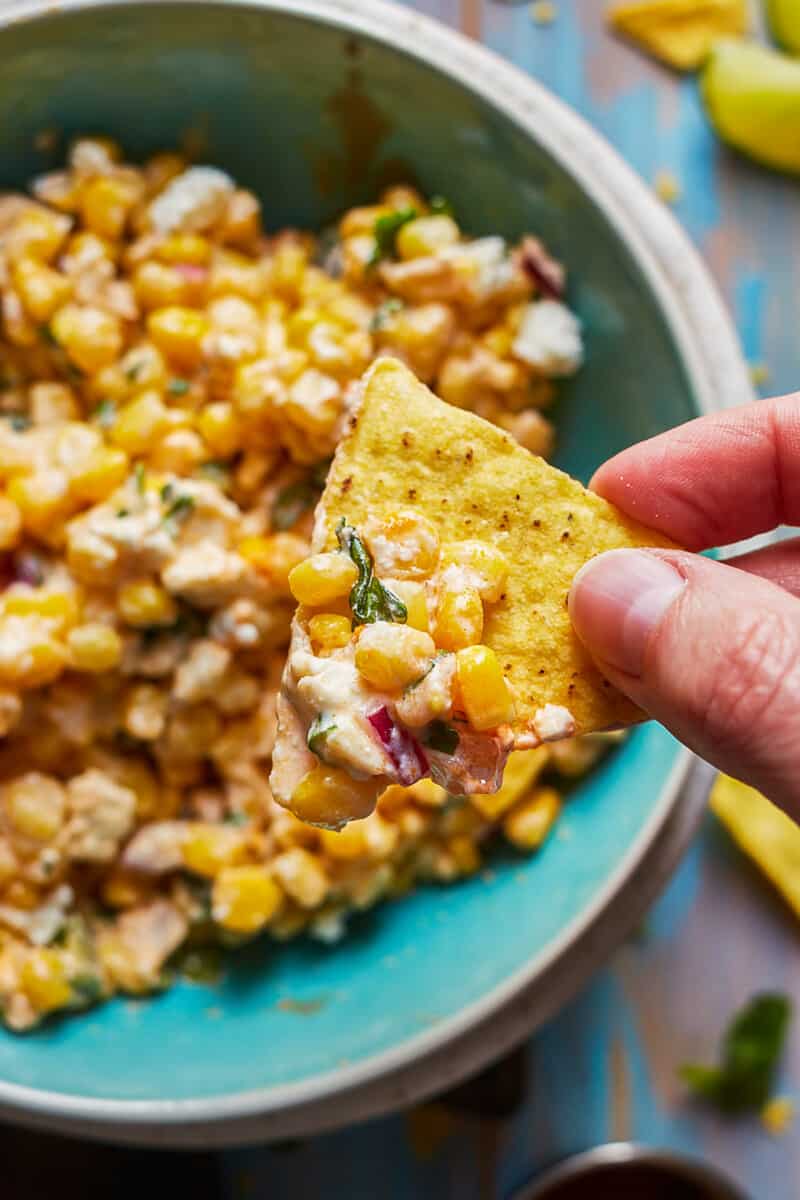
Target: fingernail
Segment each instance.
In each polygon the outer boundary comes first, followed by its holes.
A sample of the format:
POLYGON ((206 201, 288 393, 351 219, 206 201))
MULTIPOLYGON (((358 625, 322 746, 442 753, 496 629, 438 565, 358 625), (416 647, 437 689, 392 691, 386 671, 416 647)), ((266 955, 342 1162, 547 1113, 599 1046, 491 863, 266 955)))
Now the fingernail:
POLYGON ((603 553, 586 563, 574 577, 569 599, 569 610, 576 633, 594 656, 624 672, 637 677, 641 674, 645 649, 649 639, 685 585, 685 580, 670 563, 646 551, 631 549, 619 549, 603 553))

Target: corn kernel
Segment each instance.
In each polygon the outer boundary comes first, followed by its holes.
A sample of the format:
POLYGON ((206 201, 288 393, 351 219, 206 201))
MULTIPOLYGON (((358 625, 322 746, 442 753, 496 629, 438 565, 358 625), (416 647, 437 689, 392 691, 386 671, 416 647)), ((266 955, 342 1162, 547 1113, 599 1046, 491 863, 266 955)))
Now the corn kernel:
POLYGON ((110 176, 98 176, 87 183, 81 194, 80 210, 83 222, 87 229, 101 237, 116 240, 122 236, 130 213, 140 196, 140 189, 134 186, 130 179, 110 176))
POLYGON ((77 425, 80 412, 74 391, 68 385, 52 382, 41 382, 31 386, 29 393, 29 405, 31 418, 35 425, 58 424, 66 422, 77 425))
POLYGON ((18 867, 18 862, 9 838, 5 836, 0 836, 0 891, 17 875, 18 867))
POLYGON ((38 535, 49 526, 69 513, 71 505, 69 494, 69 480, 63 472, 54 470, 39 470, 32 474, 13 478, 8 485, 8 496, 17 506, 22 516, 25 527, 38 535))
POLYGON ((247 835, 243 830, 232 826, 203 824, 199 823, 190 827, 182 846, 182 854, 185 867, 192 872, 210 878, 215 878, 224 868, 239 865, 247 856, 247 835))
POLYGON ((139 265, 135 271, 132 280, 135 296, 142 308, 149 311, 183 305, 188 298, 187 291, 187 282, 184 275, 173 266, 150 260, 139 265))
POLYGON ((20 986, 35 1010, 40 1013, 46 1013, 63 1007, 69 1003, 72 994, 63 959, 59 951, 46 947, 37 947, 30 952, 25 961, 20 972, 20 986))
POLYGON ((130 455, 140 455, 146 453, 169 425, 169 413, 158 392, 154 390, 147 390, 120 410, 110 430, 110 437, 115 444, 130 455))
POLYGON ((351 821, 340 830, 336 831, 325 829, 320 830, 320 840, 323 851, 329 857, 335 860, 351 860, 360 858, 365 852, 366 848, 364 833, 365 821, 351 821))
POLYGON ((401 579, 423 579, 431 575, 438 563, 440 550, 438 533, 430 521, 415 510, 400 510, 380 522, 368 521, 365 531, 374 558, 376 574, 401 579))
POLYGON ((122 644, 118 634, 109 626, 96 621, 72 628, 67 639, 71 665, 76 670, 91 673, 109 671, 119 664, 122 652, 122 644))
POLYGON ((426 673, 436 652, 436 647, 430 635, 404 625, 380 621, 361 627, 355 651, 355 665, 361 675, 376 689, 394 692, 400 690, 426 673))
POLYGON ((19 541, 21 533, 22 521, 20 510, 12 500, 5 496, 0 495, 0 550, 4 551, 13 549, 19 541))
POLYGON ((346 616, 329 613, 320 613, 311 617, 308 628, 314 652, 319 655, 326 655, 348 644, 352 635, 351 622, 346 616))
POLYGON ((157 256, 162 262, 169 264, 188 264, 201 266, 207 263, 211 255, 211 245, 208 239, 198 234, 190 233, 176 233, 163 240, 156 250, 157 256))
POLYGON ((279 885, 263 866, 245 865, 224 868, 215 879, 212 892, 212 915, 215 922, 231 932, 246 934, 256 933, 266 925, 279 913, 284 900, 284 893, 279 885))
MULTIPOLYGON (((39 687, 51 682, 63 671, 67 658, 65 648, 53 637, 52 624, 35 615, 25 616, 5 615, 0 618, 0 684, 26 689, 39 687)), ((41 748, 42 737, 36 747, 41 748)))
POLYGON ((5 249, 11 259, 29 257, 44 261, 50 261, 60 249, 69 232, 71 225, 70 219, 39 206, 29 205, 17 218, 5 240, 5 249))
POLYGON ((233 245, 247 247, 261 235, 261 208, 258 199, 252 192, 237 188, 229 198, 225 216, 218 230, 218 235, 223 243, 233 245))
POLYGON ((391 584, 391 589, 405 605, 407 614, 406 622, 408 626, 426 633, 430 633, 430 622, 426 590, 423 584, 407 580, 393 580, 391 584))
POLYGON ((56 311, 51 321, 50 328, 55 339, 64 349, 71 362, 81 370, 90 374, 114 361, 122 350, 123 336, 119 319, 105 310, 89 306, 68 304, 56 311))
POLYGON ((470 723, 476 730, 489 730, 508 722, 513 717, 513 703, 497 657, 488 646, 473 645, 457 651, 456 660, 458 685, 462 704, 470 723))
POLYGON ((4 615, 13 616, 35 616, 41 618, 52 629, 62 632, 77 624, 80 614, 80 605, 78 593, 74 590, 39 587, 34 588, 23 584, 15 584, 4 593, 0 607, 4 615))
POLYGON ((208 331, 208 321, 204 315, 190 308, 175 306, 170 306, 154 310, 149 316, 147 322, 148 331, 153 341, 172 363, 181 369, 192 370, 201 363, 203 352, 203 340, 208 331))
POLYGON ((508 562, 502 552, 486 542, 475 540, 447 544, 442 550, 441 567, 444 573, 450 565, 460 569, 459 574, 467 585, 476 589, 482 600, 488 602, 496 602, 502 595, 508 572, 508 562))
POLYGON ((417 218, 404 224, 397 233, 396 248, 398 256, 404 261, 435 254, 440 250, 455 244, 460 240, 460 233, 457 224, 447 215, 431 215, 417 218))
POLYGON ((473 840, 468 834, 458 834, 447 839, 447 852, 455 864, 460 876, 474 874, 479 868, 481 864, 480 853, 473 840))
POLYGON ((169 694, 153 684, 143 683, 133 687, 128 694, 124 714, 125 728, 130 735, 141 740, 156 740, 164 731, 169 694))
POLYGON ((271 283, 274 290, 279 296, 289 299, 297 298, 308 259, 307 251, 300 243, 286 239, 280 243, 273 257, 271 265, 271 283))
POLYGON ((13 274, 14 285, 26 311, 38 323, 48 322, 56 310, 66 304, 72 292, 72 281, 57 271, 33 259, 24 258, 15 263, 13 274))
POLYGON ((51 840, 61 828, 64 818, 66 798, 63 786, 55 778, 36 772, 31 772, 10 782, 4 790, 3 800, 6 814, 14 831, 22 836, 43 842, 51 840))
POLYGON ((308 554, 308 543, 301 538, 291 533, 277 533, 266 537, 256 536, 245 538, 238 546, 239 553, 258 571, 266 576, 275 587, 284 592, 289 593, 289 576, 292 571, 308 554))
POLYGON ((177 607, 174 600, 164 588, 148 580, 126 582, 120 589, 117 598, 120 613, 128 625, 142 628, 154 625, 170 625, 177 619, 177 607))
POLYGON ((296 846, 282 852, 271 863, 274 873, 288 896, 302 907, 307 909, 318 907, 326 897, 329 887, 328 879, 320 859, 302 847, 296 846))
POLYGON ((330 603, 349 594, 358 577, 358 571, 352 560, 342 552, 318 553, 299 563, 289 572, 288 581, 293 597, 300 603, 312 606, 318 606, 330 603))
POLYGON ((356 780, 342 770, 325 764, 320 764, 305 775, 296 788, 291 798, 291 811, 301 820, 309 823, 336 827, 347 821, 366 817, 373 808, 378 793, 381 789, 380 783, 372 779, 356 780))
POLYGON ((562 799, 556 789, 549 787, 540 787, 532 795, 519 803, 505 818, 502 825, 504 835, 512 844, 522 850, 533 850, 541 845, 559 814, 562 799))
POLYGON ((82 501, 96 503, 104 500, 123 483, 128 474, 129 462, 127 454, 120 448, 101 446, 89 454, 70 478, 70 489, 73 495, 82 501))
POLYGON ((460 590, 442 589, 439 596, 435 624, 434 636, 437 644, 442 649, 454 651, 479 643, 483 629, 483 605, 476 588, 466 587, 460 590))
POLYGON ((240 419, 231 403, 221 401, 207 405, 200 413, 197 420, 199 432, 213 453, 220 457, 226 458, 232 456, 243 444, 243 431, 240 419))

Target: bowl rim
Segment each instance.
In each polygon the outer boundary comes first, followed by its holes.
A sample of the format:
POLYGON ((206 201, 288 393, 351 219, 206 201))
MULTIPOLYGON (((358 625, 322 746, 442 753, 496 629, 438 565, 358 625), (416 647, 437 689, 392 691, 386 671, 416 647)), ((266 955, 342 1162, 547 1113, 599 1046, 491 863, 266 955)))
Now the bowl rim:
MULTIPOLYGON (((684 787, 694 756, 680 748, 667 781, 645 825, 594 899, 546 948, 479 999, 437 1025, 356 1063, 288 1084, 186 1100, 117 1100, 50 1091, 0 1080, 0 1113, 18 1122, 101 1139, 153 1145, 228 1145, 330 1129, 414 1103, 483 1067, 519 1041, 575 992, 633 925, 673 872, 697 827, 710 783, 710 770, 696 762, 690 786, 684 787)), ((729 315, 707 270, 682 228, 636 173, 586 121, 542 85, 483 46, 431 18, 382 0, 169 0, 176 5, 276 12, 317 22, 388 46, 450 77, 534 138, 591 198, 627 248, 655 296, 681 358, 700 413, 751 401, 755 394, 729 315)), ((66 17, 78 11, 157 5, 161 0, 35 0, 14 0, 0 12, 0 27, 66 17)))

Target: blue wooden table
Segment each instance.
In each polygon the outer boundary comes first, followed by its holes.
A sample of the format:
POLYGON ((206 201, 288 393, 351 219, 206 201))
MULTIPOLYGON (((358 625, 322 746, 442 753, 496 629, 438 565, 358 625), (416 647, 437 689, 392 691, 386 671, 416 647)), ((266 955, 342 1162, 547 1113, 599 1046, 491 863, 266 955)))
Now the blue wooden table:
MULTIPOLYGON (((293 1147, 238 1153, 227 1158, 227 1186, 231 1198, 386 1200, 491 1200, 505 1197, 530 1174, 560 1156, 606 1140, 628 1137, 692 1150, 726 1167, 757 1200, 800 1199, 800 1122, 781 1139, 771 1138, 756 1121, 727 1124, 687 1103, 675 1072, 682 1061, 711 1057, 728 1015, 757 989, 774 988, 800 994, 800 927, 710 820, 637 940, 623 946, 605 971, 528 1045, 527 1052, 484 1086, 484 1096, 514 1110, 508 1117, 470 1115, 471 1095, 293 1147)), ((535 25, 529 4, 512 5, 496 0, 416 0, 414 7, 465 31, 542 81, 597 126, 646 180, 654 181, 662 170, 676 177, 681 191, 674 210, 704 256, 734 314, 748 360, 769 370, 762 392, 792 391, 800 382, 800 345, 796 314, 800 275, 800 185, 737 160, 717 143, 705 121, 694 80, 677 78, 611 37, 604 27, 605 0, 556 0, 556 19, 548 26, 535 25)), ((800 1025, 797 1021, 780 1090, 800 1099, 800 1025)))

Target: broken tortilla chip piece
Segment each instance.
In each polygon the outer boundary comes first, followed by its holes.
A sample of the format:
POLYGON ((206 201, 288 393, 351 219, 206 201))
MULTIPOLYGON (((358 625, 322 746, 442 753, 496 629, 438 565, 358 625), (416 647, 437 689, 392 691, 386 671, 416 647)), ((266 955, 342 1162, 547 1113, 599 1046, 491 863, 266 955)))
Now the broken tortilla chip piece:
POLYGON ((743 783, 725 775, 718 775, 709 796, 712 810, 744 852, 753 860, 800 917, 800 828, 782 811, 756 790, 743 783))
POLYGON ((703 64, 716 40, 724 36, 745 34, 749 25, 747 0, 641 0, 635 3, 617 5, 609 11, 608 20, 615 31, 635 42, 649 54, 677 70, 686 71, 696 70, 703 64))
POLYGON ((576 571, 595 554, 615 548, 673 544, 625 517, 604 500, 518 445, 510 435, 472 414, 439 401, 401 362, 384 357, 369 370, 332 465, 315 517, 311 557, 293 571, 289 583, 299 602, 279 705, 279 727, 271 780, 275 797, 305 819, 325 824, 366 814, 379 787, 389 781, 408 786, 428 774, 454 795, 497 792, 509 750, 636 722, 643 714, 600 674, 573 632, 567 609, 568 591, 576 571))

